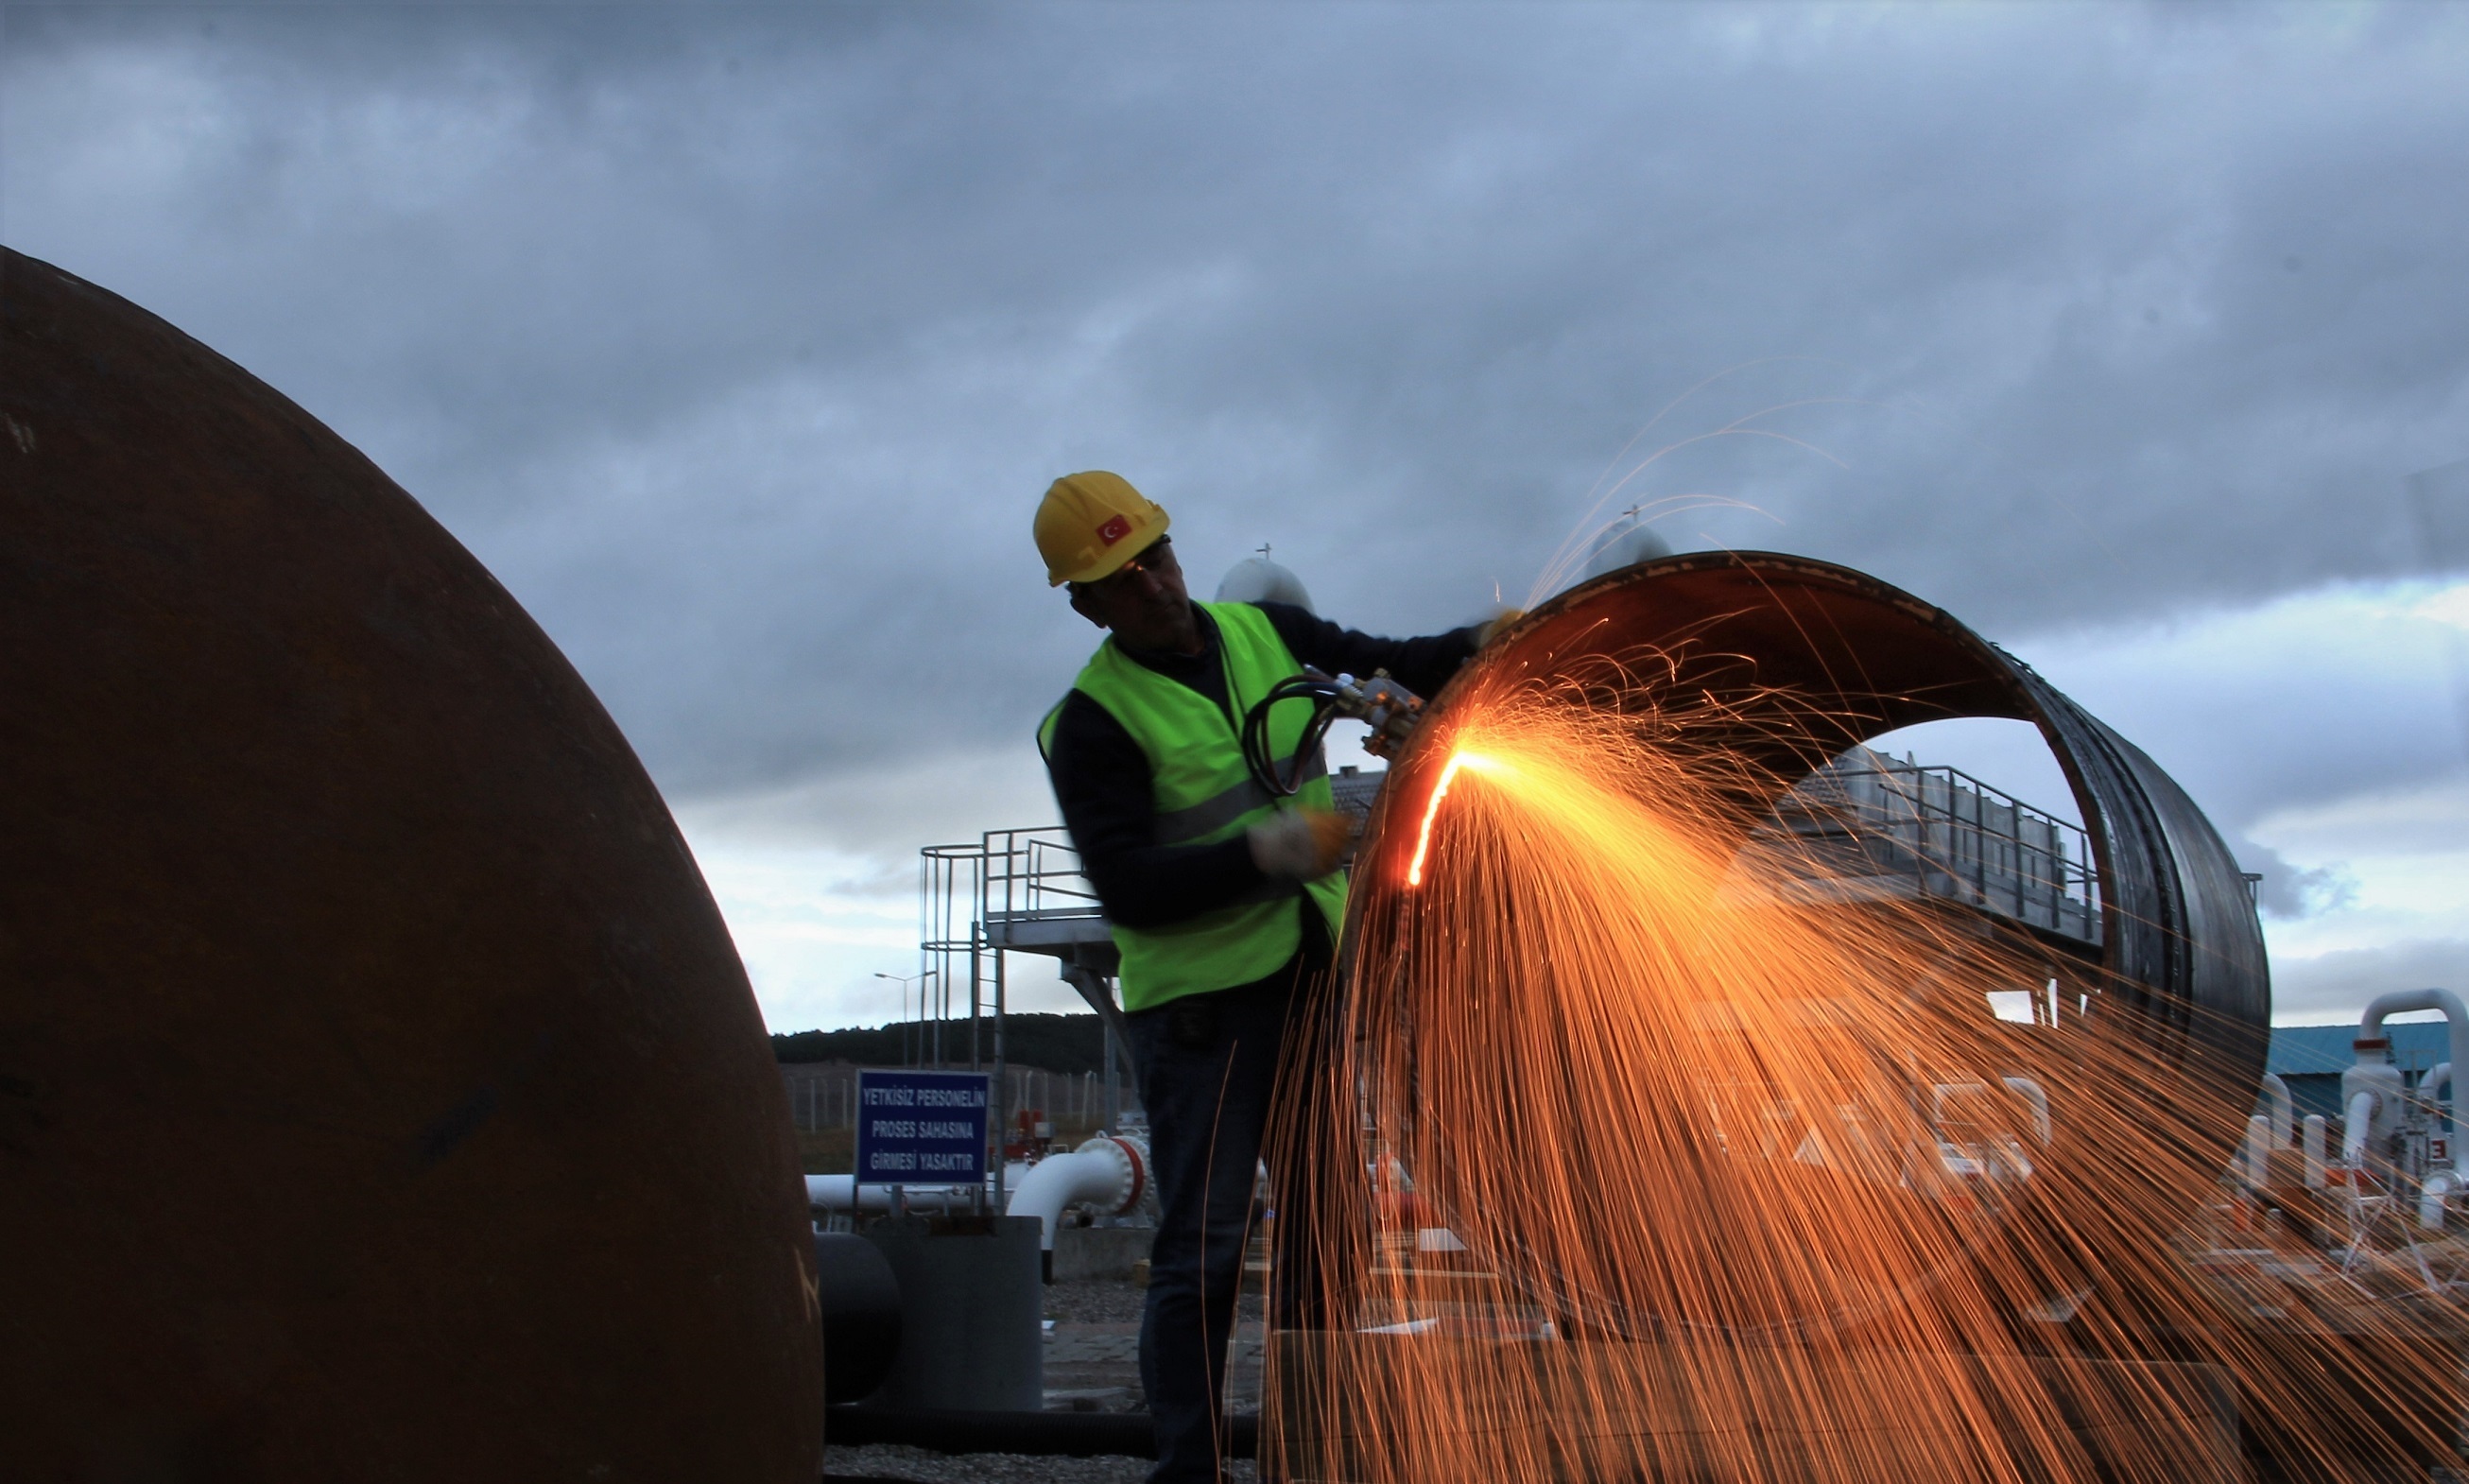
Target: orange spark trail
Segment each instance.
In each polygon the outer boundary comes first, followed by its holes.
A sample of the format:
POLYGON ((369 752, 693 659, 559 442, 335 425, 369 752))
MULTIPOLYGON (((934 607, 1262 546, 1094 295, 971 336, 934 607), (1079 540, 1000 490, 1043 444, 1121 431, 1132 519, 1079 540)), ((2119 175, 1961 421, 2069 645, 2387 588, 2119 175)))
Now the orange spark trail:
POLYGON ((2411 1309, 2375 1299, 2432 1264, 2469 1278, 2469 1242, 2427 1238, 2380 1266, 2299 1231, 2382 1217, 2287 1195, 2276 1217, 2189 1150, 2225 1148, 2254 1090, 2199 1085, 2135 1032, 2137 1007, 2063 947, 1844 868, 1861 843, 1740 755, 1736 716, 1712 700, 1673 707, 1634 677, 1657 673, 1651 657, 1624 657, 1574 681, 1535 682, 1498 664, 1461 688, 1388 785, 1421 806, 1415 833, 1368 837, 1356 878, 1339 1065, 1299 1097, 1273 1137, 1272 1165, 1398 1169, 1463 1258, 1440 1273, 1418 1230, 1378 1231, 1359 1201, 1280 1201, 1281 1219, 1310 1223, 1330 1328, 1280 1334, 1270 1353, 1263 1446, 1291 1478, 1369 1484, 1644 1478, 1750 1484, 1939 1484, 2234 1480, 2246 1467, 2207 1399, 2233 1392, 2250 1439, 2270 1436, 2304 1478, 2368 1479, 2448 1448, 2463 1322, 2448 1288, 2411 1309), (2041 1007, 2027 1026, 1997 1019, 1991 1007, 2019 992, 2041 1007), (2337 1346, 2291 1338, 2300 1321, 2345 1334, 2337 1346), (1488 779, 1440 807, 1465 768, 1488 779), (2236 1287, 2271 1268, 2265 1299, 2236 1287))
POLYGON ((1423 868, 1435 817, 1461 768, 1473 767, 1479 772, 1496 771, 1497 765, 1491 759, 1461 750, 1452 754, 1431 795, 1424 812, 1407 876, 1409 886, 1420 886, 1423 868))

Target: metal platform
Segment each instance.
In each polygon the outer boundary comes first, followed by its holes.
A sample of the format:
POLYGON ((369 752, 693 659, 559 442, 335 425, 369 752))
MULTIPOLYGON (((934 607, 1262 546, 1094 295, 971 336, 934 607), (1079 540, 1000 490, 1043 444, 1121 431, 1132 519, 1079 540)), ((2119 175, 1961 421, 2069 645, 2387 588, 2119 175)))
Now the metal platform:
POLYGON ((2063 944, 2097 949, 2103 940, 2101 899, 2088 832, 1952 768, 1901 761, 1864 748, 1854 750, 1802 782, 1780 802, 1763 844, 1829 887, 1830 893, 1934 898, 1961 905, 2022 926, 2063 944))

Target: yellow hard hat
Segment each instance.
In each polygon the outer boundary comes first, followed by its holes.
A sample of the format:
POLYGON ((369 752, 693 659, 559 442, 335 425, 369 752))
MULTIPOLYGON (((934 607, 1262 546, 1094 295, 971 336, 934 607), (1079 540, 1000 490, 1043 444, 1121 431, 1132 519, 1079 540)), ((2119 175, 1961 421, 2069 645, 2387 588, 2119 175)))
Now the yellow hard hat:
POLYGON ((1050 586, 1097 581, 1113 572, 1168 530, 1169 516, 1119 475, 1101 470, 1065 475, 1051 483, 1035 514, 1035 543, 1048 567, 1050 586))

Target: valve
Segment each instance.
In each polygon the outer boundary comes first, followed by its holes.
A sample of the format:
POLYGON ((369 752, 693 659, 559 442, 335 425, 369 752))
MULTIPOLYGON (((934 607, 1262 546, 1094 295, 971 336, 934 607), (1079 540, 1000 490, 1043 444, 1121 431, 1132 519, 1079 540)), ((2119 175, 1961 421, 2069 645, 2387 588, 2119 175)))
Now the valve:
POLYGON ((1369 680, 1359 681, 1350 674, 1340 674, 1335 681, 1334 708, 1339 715, 1367 723, 1373 730, 1363 745, 1366 752, 1385 760, 1413 734, 1421 718, 1424 701, 1389 677, 1386 669, 1376 670, 1369 680))

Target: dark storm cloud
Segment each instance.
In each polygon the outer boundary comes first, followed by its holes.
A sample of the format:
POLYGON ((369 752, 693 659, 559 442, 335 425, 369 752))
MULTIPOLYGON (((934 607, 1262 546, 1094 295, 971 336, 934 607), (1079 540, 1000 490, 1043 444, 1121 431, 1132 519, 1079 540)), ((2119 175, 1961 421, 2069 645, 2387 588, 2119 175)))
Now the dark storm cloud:
POLYGON ((734 793, 939 751, 1021 745, 1093 638, 1044 590, 1025 535, 1035 493, 1066 468, 1117 467, 1171 505, 1198 584, 1265 539, 1350 622, 1436 628, 1528 590, 1641 423, 1712 374, 1628 458, 1754 417, 1660 459, 1611 504, 1701 493, 1754 504, 1674 517, 1674 543, 1781 546, 1876 569, 2002 638, 2145 619, 2423 566, 2400 480, 2469 452, 2468 16, 2443 10, 1176 8, 9 12, 3 228, 11 242, 135 298, 257 370, 366 448, 486 559, 571 653, 676 796, 734 793))

